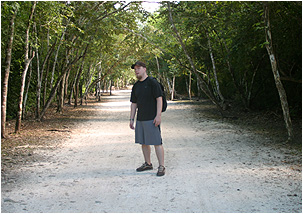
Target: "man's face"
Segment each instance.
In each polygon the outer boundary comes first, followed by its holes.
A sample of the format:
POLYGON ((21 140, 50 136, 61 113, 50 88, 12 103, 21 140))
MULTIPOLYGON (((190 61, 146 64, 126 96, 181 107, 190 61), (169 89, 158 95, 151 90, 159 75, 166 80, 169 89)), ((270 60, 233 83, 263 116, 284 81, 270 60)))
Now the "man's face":
POLYGON ((143 78, 146 71, 146 68, 145 68, 141 66, 136 65, 134 68, 137 79, 140 80, 143 78))

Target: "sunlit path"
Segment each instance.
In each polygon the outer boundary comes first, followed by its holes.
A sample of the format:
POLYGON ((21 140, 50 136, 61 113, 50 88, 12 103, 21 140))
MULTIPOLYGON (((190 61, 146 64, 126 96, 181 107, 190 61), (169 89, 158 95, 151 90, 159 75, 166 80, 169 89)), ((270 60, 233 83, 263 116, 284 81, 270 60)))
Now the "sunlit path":
MULTIPOLYGON (((162 116, 162 135, 165 148, 165 153, 167 173, 162 177, 156 177, 156 169, 138 174, 135 170, 142 162, 141 148, 134 143, 134 131, 129 128, 129 101, 130 91, 114 91, 113 96, 103 97, 101 102, 91 111, 92 119, 78 124, 70 139, 64 143, 63 148, 48 152, 48 161, 32 164, 21 168, 19 172, 20 176, 15 182, 2 187, 2 212, 32 213, 37 212, 75 213, 80 212, 90 213, 119 212, 135 213, 148 212, 172 213, 237 212, 249 213, 254 212, 301 212, 301 172, 293 169, 291 164, 283 162, 290 151, 282 150, 264 146, 267 140, 250 131, 213 119, 197 119, 197 108, 212 108, 207 102, 169 102, 168 109, 162 116)), ((158 162, 153 152, 152 158, 153 164, 158 162)))

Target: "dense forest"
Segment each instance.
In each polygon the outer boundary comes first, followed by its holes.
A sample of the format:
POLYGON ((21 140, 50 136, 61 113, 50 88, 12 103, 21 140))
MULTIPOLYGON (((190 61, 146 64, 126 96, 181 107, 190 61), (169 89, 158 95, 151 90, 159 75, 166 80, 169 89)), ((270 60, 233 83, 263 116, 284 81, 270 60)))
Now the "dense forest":
POLYGON ((292 118, 301 118, 302 94, 302 2, 237 2, 193 1, 159 2, 159 9, 153 13, 147 12, 139 1, 1 1, 1 71, 2 106, 1 111, 2 137, 5 137, 5 120, 16 119, 16 132, 19 132, 22 119, 31 117, 41 121, 50 105, 56 105, 58 113, 63 112, 65 104, 77 106, 82 104, 89 94, 99 100, 102 91, 114 88, 122 88, 133 84, 136 80, 130 65, 139 59, 147 64, 149 74, 160 80, 166 89, 168 99, 190 99, 205 98, 210 99, 222 114, 229 108, 237 107, 247 111, 271 111, 283 116, 289 139, 293 138, 292 125, 292 118))

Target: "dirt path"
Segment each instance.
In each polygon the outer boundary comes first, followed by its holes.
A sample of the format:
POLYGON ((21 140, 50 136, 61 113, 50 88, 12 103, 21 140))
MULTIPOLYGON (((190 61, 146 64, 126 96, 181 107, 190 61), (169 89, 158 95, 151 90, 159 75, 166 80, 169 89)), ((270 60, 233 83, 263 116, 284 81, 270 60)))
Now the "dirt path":
MULTIPOLYGON (((108 212, 162 212, 181 212, 185 213, 192 212, 250 212, 302 212, 302 194, 300 158, 296 151, 270 146, 271 137, 263 137, 250 130, 219 120, 204 117, 199 108, 203 108, 203 103, 196 104, 188 102, 169 103, 168 110, 162 115, 162 134, 165 151, 167 174, 162 177, 156 177, 156 170, 138 173, 134 169, 142 164, 142 156, 140 146, 134 144, 134 132, 128 128, 129 118, 129 91, 116 91, 115 96, 104 97, 102 103, 88 108, 92 113, 90 118, 84 122, 79 123, 72 133, 71 138, 64 143, 62 148, 51 151, 40 151, 47 156, 47 161, 29 164, 7 176, 16 176, 14 183, 2 184, 2 212, 32 213, 37 212, 95 212, 99 213, 108 212)), ((153 164, 157 166, 157 160, 153 150, 152 155, 153 164)))

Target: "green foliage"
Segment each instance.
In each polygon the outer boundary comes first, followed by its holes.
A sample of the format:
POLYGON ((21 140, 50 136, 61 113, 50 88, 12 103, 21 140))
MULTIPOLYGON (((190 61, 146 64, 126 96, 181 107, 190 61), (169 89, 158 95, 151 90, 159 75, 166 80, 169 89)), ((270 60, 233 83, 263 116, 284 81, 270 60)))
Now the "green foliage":
MULTIPOLYGON (((214 81, 212 73, 212 65, 207 44, 206 31, 209 34, 216 66, 218 79, 224 97, 239 104, 241 103, 247 107, 260 109, 279 108, 280 103, 265 46, 265 41, 263 16, 263 2, 190 2, 182 1, 171 4, 175 24, 183 39, 189 54, 193 59, 197 69, 207 74, 210 82, 214 81), (235 74, 233 79, 231 75, 231 70, 235 74)), ((302 73, 301 59, 302 55, 302 43, 301 2, 272 2, 271 7, 271 20, 275 50, 279 59, 279 68, 282 77, 290 77, 294 80, 301 81, 302 73)), ((178 77, 181 81, 177 80, 176 90, 186 95, 186 82, 184 78, 188 72, 184 67, 191 67, 175 38, 169 22, 166 3, 162 3, 160 12, 152 17, 149 24, 156 28, 153 38, 163 41, 161 47, 168 50, 164 58, 170 66, 178 67, 178 77)), ((288 93, 290 105, 301 108, 301 84, 284 80, 285 87, 288 93)), ((193 88, 192 92, 197 93, 197 89, 193 88)))
MULTIPOLYGON (((190 64, 175 36, 168 18, 167 2, 161 2, 161 7, 156 13, 150 14, 142 8, 140 2, 106 1, 38 1, 33 20, 37 27, 36 33, 31 26, 30 33, 30 43, 32 52, 38 47, 40 70, 49 50, 54 45, 53 51, 48 60, 43 75, 42 86, 47 85, 45 98, 43 89, 41 102, 49 96, 50 92, 56 81, 74 59, 68 74, 66 98, 73 90, 73 84, 80 66, 84 61, 80 82, 84 93, 86 85, 94 82, 99 76, 101 71, 101 77, 116 83, 131 84, 137 80, 129 66, 138 60, 145 61, 148 67, 148 72, 162 81, 168 88, 172 83, 173 77, 177 77, 175 88, 179 95, 187 95, 189 78, 190 64), (58 60, 54 68, 54 78, 51 84, 53 66, 58 49, 58 60), (79 60, 74 60, 85 52, 87 46, 86 54, 79 60)), ((180 1, 171 3, 172 10, 175 24, 199 73, 213 88, 215 82, 208 44, 210 41, 217 71, 218 81, 223 95, 227 100, 251 108, 262 109, 279 108, 280 104, 265 46, 265 41, 263 17, 263 2, 224 2, 180 1)), ((302 7, 301 2, 270 2, 272 34, 275 50, 279 64, 279 68, 282 78, 287 79, 283 81, 293 113, 301 112, 301 88, 302 70, 302 7)), ((1 2, 1 68, 4 72, 5 51, 9 35, 8 28, 12 11, 17 11, 9 84, 7 116, 13 118, 17 108, 17 100, 20 88, 20 76, 24 66, 24 51, 25 33, 28 23, 32 2, 8 2, 1 2)), ((31 64, 32 73, 28 95, 27 110, 35 109, 37 81, 37 55, 31 64)), ((204 96, 197 86, 197 77, 192 73, 192 95, 197 96, 204 96)), ((92 92, 96 87, 91 87, 92 92)))

